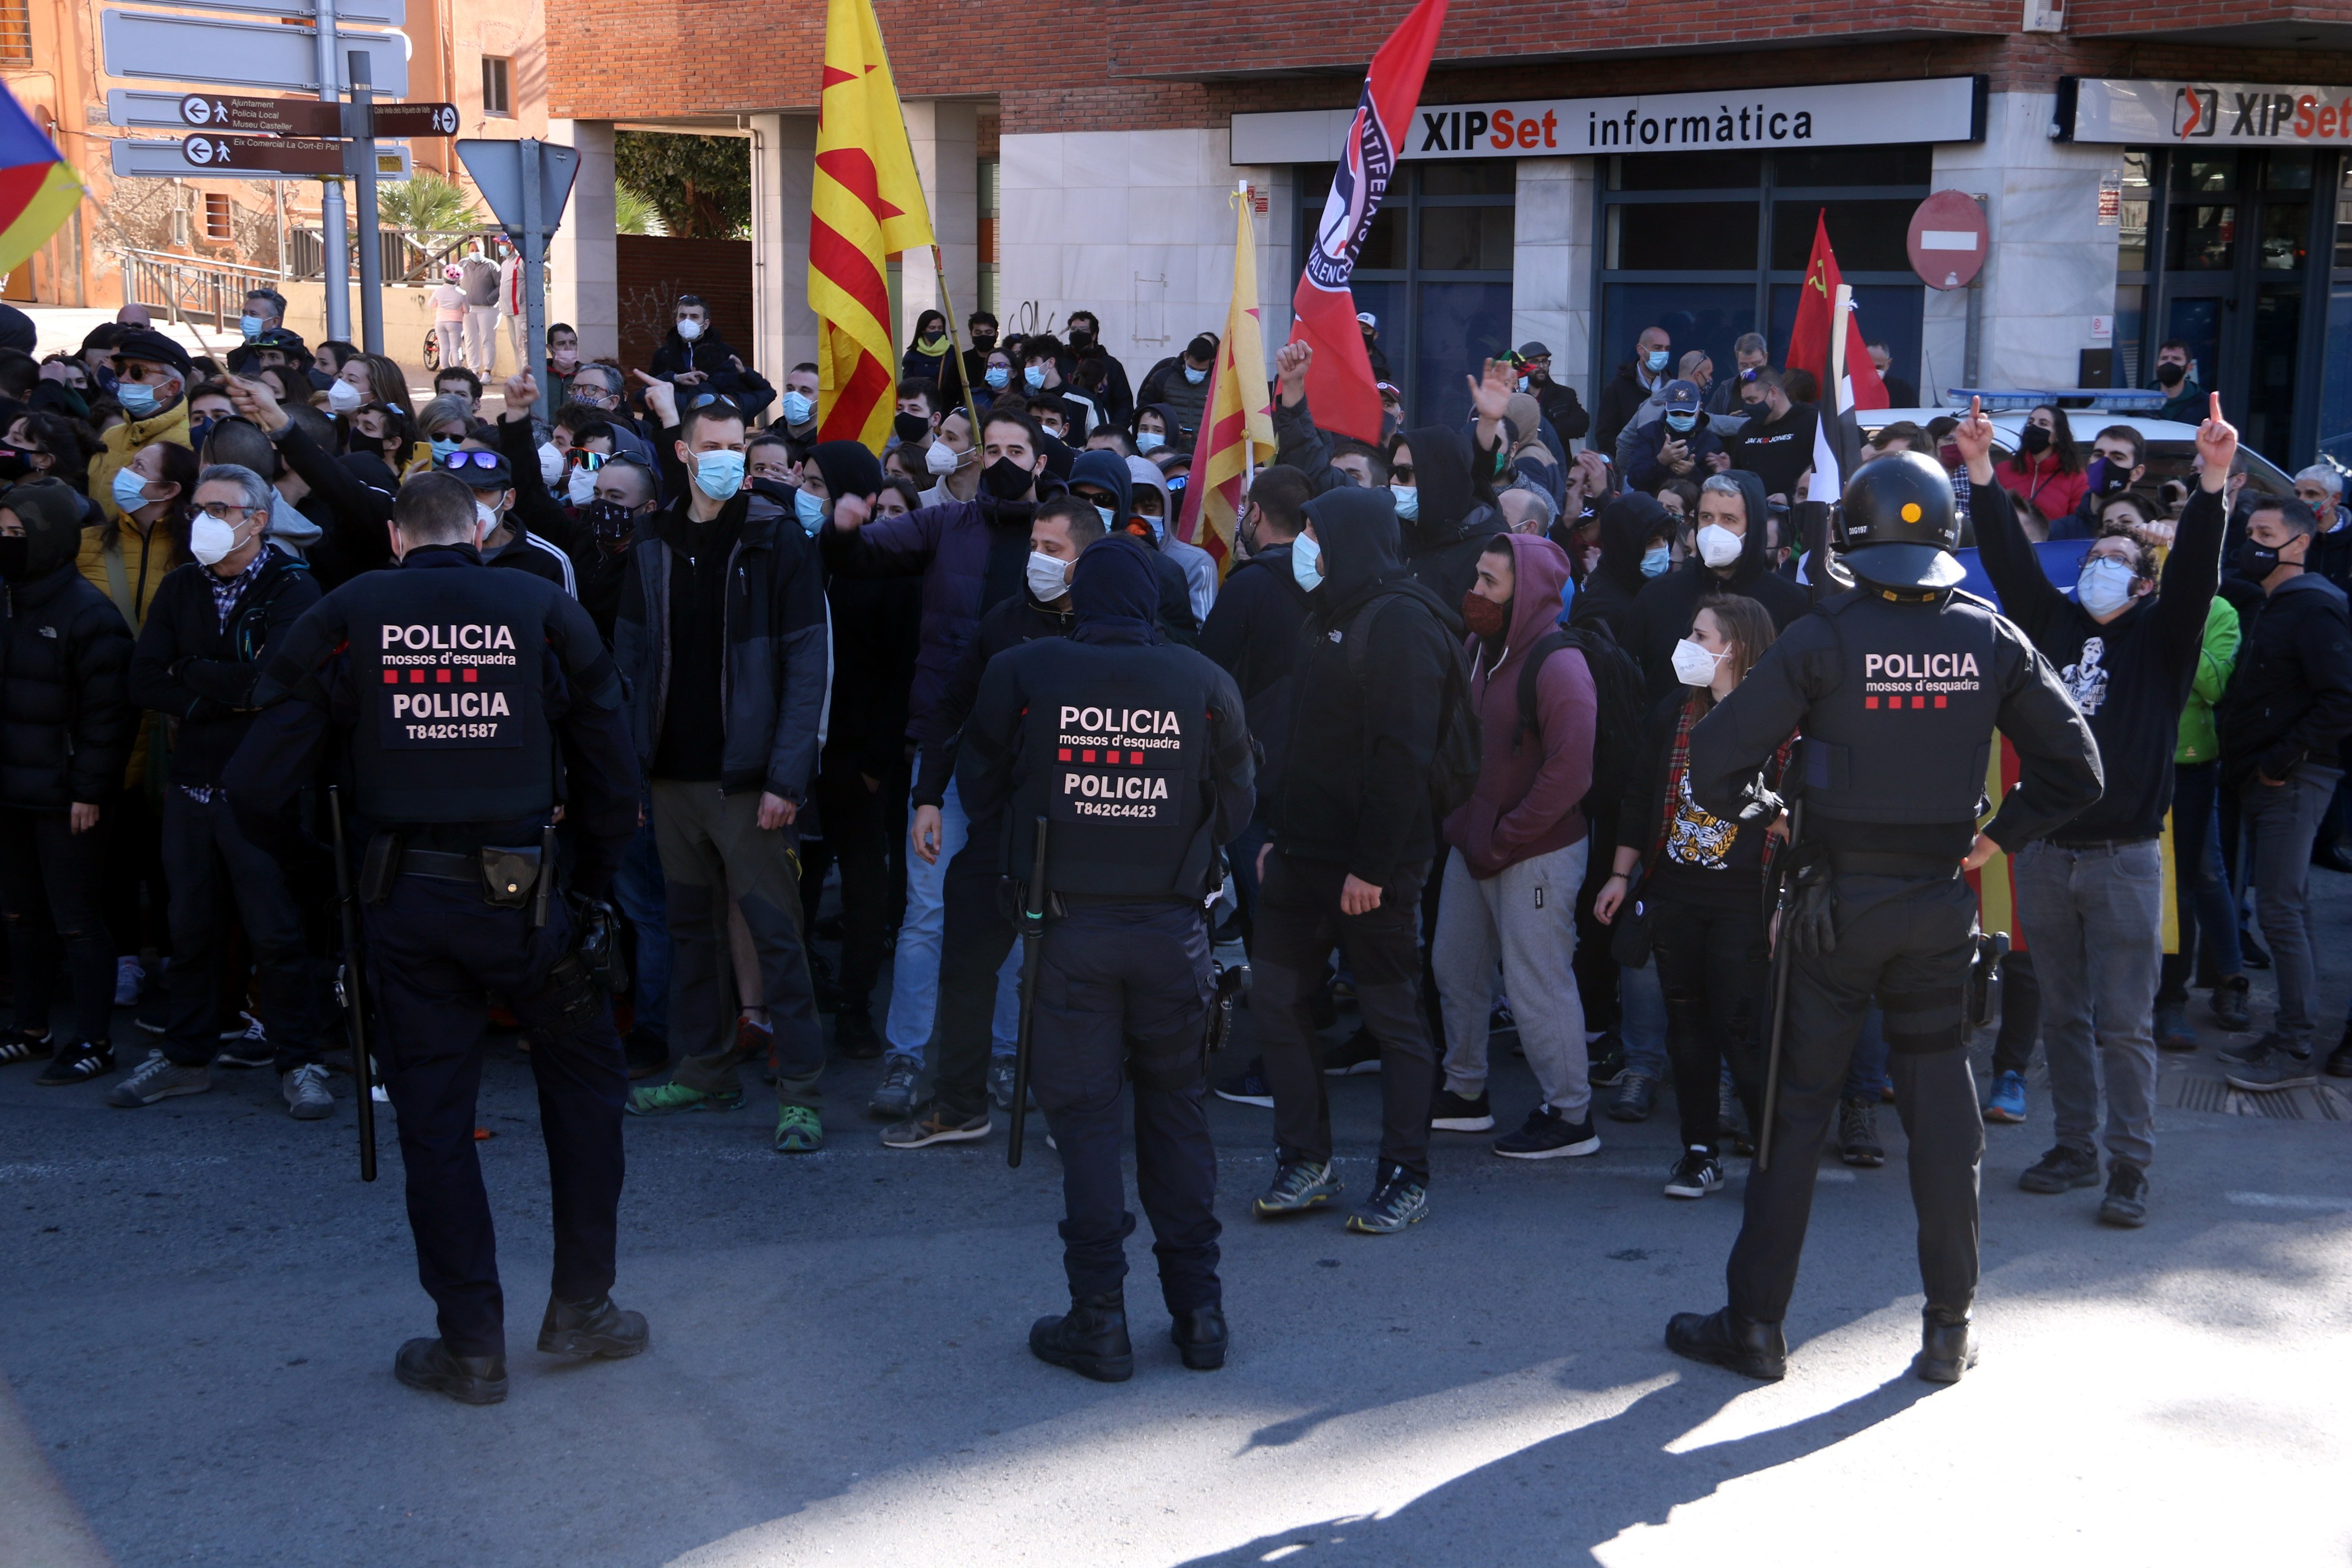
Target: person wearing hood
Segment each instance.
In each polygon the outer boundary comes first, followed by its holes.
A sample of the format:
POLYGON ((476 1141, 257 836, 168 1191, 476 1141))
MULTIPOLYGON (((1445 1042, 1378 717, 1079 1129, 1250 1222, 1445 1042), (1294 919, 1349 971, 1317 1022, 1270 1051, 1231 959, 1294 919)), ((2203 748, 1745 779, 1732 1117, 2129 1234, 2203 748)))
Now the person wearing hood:
POLYGON ((709 393, 730 401, 748 422, 776 400, 776 391, 719 337, 707 304, 698 296, 688 294, 678 297, 672 325, 652 358, 650 374, 677 387, 680 406, 690 407, 709 393))
MULTIPOLYGON (((677 466, 677 500, 640 522, 628 553, 612 652, 627 690, 631 731, 650 786, 672 949, 671 1033, 687 1052, 668 1083, 632 1092, 629 1110, 653 1115, 740 1104, 740 1065, 773 1050, 779 1114, 773 1145, 780 1153, 816 1150, 824 1136, 815 1104, 825 1055, 801 927, 795 829, 816 773, 832 674, 823 575, 803 524, 744 486, 746 436, 742 417, 723 401, 674 416, 667 384, 648 388, 677 466), (730 899, 751 937, 766 1018, 739 1020, 721 980, 730 899)), ((815 505, 820 512, 862 519, 881 475, 871 453, 835 468, 843 489, 815 505)))
POLYGON ((1652 579, 1636 595, 1622 642, 1642 664, 1654 701, 1679 688, 1673 668, 1674 648, 1687 631, 1699 601, 1713 595, 1736 594, 1759 600, 1771 616, 1778 633, 1810 608, 1806 589, 1775 573, 1769 549, 1768 510, 1762 481, 1751 471, 1738 469, 1710 476, 1702 483, 1691 557, 1679 568, 1652 579))
POLYGON ((1703 406, 1701 388, 1688 380, 1677 380, 1664 387, 1662 411, 1656 419, 1630 425, 1619 442, 1619 466, 1628 489, 1654 493, 1659 486, 1673 479, 1698 479, 1729 467, 1722 441, 1713 429, 1713 417, 1703 406))
MULTIPOLYGON (((1199 648, 1234 678, 1246 705, 1251 733, 1264 748, 1258 775, 1261 801, 1270 798, 1278 787, 1286 752, 1293 674, 1311 596, 1293 574, 1292 553, 1308 497, 1306 477, 1295 468, 1277 464, 1260 469, 1251 483, 1239 531, 1245 554, 1231 567, 1200 636, 1199 648)), ((1246 909, 1255 901, 1255 868, 1236 856, 1234 868, 1246 909)))
POLYGON ((1507 994, 1517 999, 1519 1038, 1544 1097, 1521 1129, 1492 1145, 1496 1155, 1526 1161, 1591 1154, 1601 1146, 1592 1126, 1584 1014, 1574 968, 1578 902, 1590 851, 1590 827, 1580 805, 1591 785, 1598 703, 1594 679, 1582 653, 1550 636, 1570 567, 1566 552, 1548 539, 1507 533, 1488 540, 1478 560, 1478 578, 1462 601, 1473 697, 1482 724, 1483 761, 1475 792, 1442 826, 1449 847, 1431 956, 1445 1023, 1444 1088, 1432 1106, 1432 1126, 1443 1130, 1483 1132, 1495 1125, 1486 1089, 1491 984, 1499 958, 1507 994), (1524 725, 1520 696, 1532 674, 1534 725, 1524 725))
POLYGON ((1206 550, 1174 536, 1178 512, 1165 477, 1157 464, 1140 456, 1125 458, 1130 479, 1130 501, 1125 529, 1178 564, 1186 581, 1189 605, 1196 627, 1207 620, 1220 590, 1215 559, 1206 550))
POLYGON ((1031 1082, 1062 1161, 1066 1216, 1060 1227, 1071 1309, 1032 1326, 1032 1353, 1099 1381, 1125 1381, 1134 1367, 1123 1295, 1125 1237, 1133 1229, 1121 1170, 1123 1086, 1133 1081, 1139 1194, 1151 1226, 1172 1339, 1188 1368, 1221 1367, 1229 1342, 1219 1281, 1214 1154, 1205 1118, 1202 1038, 1212 980, 1205 905, 1221 879, 1219 850, 1247 821, 1254 806, 1253 747, 1233 679, 1198 651, 1165 643, 1155 623, 1159 590, 1149 548, 1124 535, 1095 541, 1080 554, 1071 578, 1072 636, 1035 640, 996 656, 982 676, 958 762, 959 784, 976 819, 1003 817, 1003 865, 1021 878, 1044 850, 1046 888, 1061 917, 1047 923, 1039 956, 1031 1082), (1049 837, 1037 842, 1038 820, 1050 820, 1049 837))
POLYGON ((1473 468, 1490 466, 1501 440, 1500 422, 1510 383, 1502 362, 1488 362, 1486 381, 1470 378, 1480 405, 1477 435, 1472 439, 1439 426, 1402 431, 1389 450, 1390 483, 1407 574, 1448 609, 1459 604, 1476 578, 1477 562, 1489 538, 1509 531, 1493 500, 1491 475, 1479 475, 1473 468))
MULTIPOLYGON (((1193 610, 1192 591, 1184 565, 1175 556, 1158 548, 1165 517, 1155 530, 1152 520, 1142 520, 1134 502, 1135 479, 1128 459, 1114 452, 1094 449, 1074 454, 1069 480, 1070 493, 1093 504, 1103 514, 1106 529, 1137 537, 1150 552, 1153 574, 1160 588, 1160 623, 1169 638, 1189 647, 1196 642, 1199 623, 1193 610)), ((1164 511, 1167 503, 1163 479, 1160 503, 1164 511)))
POLYGON ((1460 678, 1459 618, 1396 559, 1394 504, 1390 494, 1349 488, 1310 500, 1289 563, 1311 603, 1294 674, 1286 766, 1265 814, 1271 839, 1262 851, 1252 1009, 1275 1110, 1278 1169, 1255 1211, 1266 1219, 1325 1205, 1339 1194, 1320 1047, 1308 1009, 1334 943, 1344 952, 1356 980, 1362 1019, 1381 1055, 1384 1123, 1372 1194, 1349 1218, 1349 1228, 1371 1234, 1397 1233, 1427 1215, 1429 1118, 1436 1061, 1421 991, 1419 900, 1438 846, 1428 784, 1447 688, 1460 678))
POLYGON ((1649 584, 1673 571, 1672 550, 1679 531, 1672 514, 1651 495, 1630 490, 1608 501, 1597 518, 1601 552, 1597 565, 1586 576, 1570 606, 1570 623, 1578 626, 1597 622, 1604 626, 1622 646, 1627 645, 1631 617, 1637 596, 1649 584))
POLYGON ((100 901, 105 853, 100 817, 117 801, 138 721, 125 685, 132 649, 131 629, 105 595, 75 570, 81 536, 79 499, 60 480, 18 483, 0 496, 0 909, 5 909, 15 985, 16 1026, 0 1038, 0 1065, 51 1058, 38 1082, 51 1087, 84 1081, 115 1070, 110 1026, 115 994, 114 945, 100 901), (56 983, 62 974, 72 1001, 74 1039, 53 1042, 50 1021, 56 983))

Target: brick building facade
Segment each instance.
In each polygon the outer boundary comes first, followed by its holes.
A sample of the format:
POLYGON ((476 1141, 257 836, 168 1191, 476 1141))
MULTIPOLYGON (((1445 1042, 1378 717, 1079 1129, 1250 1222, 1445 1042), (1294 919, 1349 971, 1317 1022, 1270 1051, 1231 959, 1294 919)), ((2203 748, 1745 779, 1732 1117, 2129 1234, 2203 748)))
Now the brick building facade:
MULTIPOLYGON (((1538 338, 1588 397, 1654 320, 1727 364, 1730 339, 1753 329, 1782 346, 1816 216, 1825 213, 1865 324, 1927 397, 1966 379, 1995 387, 2140 384, 2158 340, 2180 336, 2271 457, 2300 463, 2320 449, 2352 458, 2352 17, 2339 6, 2267 0, 1884 0, 1817 12, 1748 0, 1609 0, 1573 8, 1529 0, 1454 0, 1421 107, 1446 128, 1416 132, 1360 272, 1359 304, 1380 314, 1393 372, 1417 417, 1444 417, 1478 353, 1538 338), (1992 237, 1971 333, 1969 291, 1926 289, 1904 258, 1903 230, 1918 198, 1951 187, 1983 198, 1992 237), (2216 118, 2173 124, 2173 101, 2213 103, 2216 118), (2097 124, 2073 122, 2077 100, 2099 107, 2097 124)), ((1152 7, 939 6, 877 0, 959 309, 986 302, 1012 326, 1058 328, 1074 309, 1095 309, 1133 376, 1223 318, 1235 186, 1253 196, 1269 343, 1283 338, 1301 231, 1318 209, 1345 113, 1370 53, 1406 8, 1167 0, 1152 7)), ((597 223, 613 126, 730 132, 753 142, 755 348, 770 374, 809 354, 814 326, 805 303, 806 226, 824 9, 581 0, 549 16, 550 102, 588 159, 583 200, 559 245, 558 286, 592 343, 610 340, 611 244, 597 223)), ((913 257, 897 286, 903 324, 938 296, 926 259, 913 257)))

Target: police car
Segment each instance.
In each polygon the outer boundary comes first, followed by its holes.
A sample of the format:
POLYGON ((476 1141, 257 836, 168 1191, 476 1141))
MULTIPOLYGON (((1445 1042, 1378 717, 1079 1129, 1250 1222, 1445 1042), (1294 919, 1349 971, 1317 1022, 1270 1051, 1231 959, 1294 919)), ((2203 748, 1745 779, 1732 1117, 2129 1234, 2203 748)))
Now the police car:
MULTIPOLYGON (((1976 393, 1995 426, 1994 456, 1996 463, 2008 460, 2017 451, 2022 427, 2033 408, 2054 404, 2064 411, 2075 443, 2086 463, 2097 431, 2115 426, 2131 426, 2142 437, 2147 471, 2137 489, 2154 493, 2168 481, 2193 488, 2196 426, 2154 417, 2149 411, 2162 405, 2164 394, 2111 389, 2080 389, 2068 391, 2031 390, 1976 393)), ((1949 406, 1859 410, 1856 416, 1866 437, 1889 424, 1908 421, 1924 427, 1940 416, 1964 417, 1969 410, 1969 396, 1953 388, 1958 402, 1949 406)), ((2240 450, 2248 466, 2248 484, 2257 494, 2293 496, 2292 476, 2263 456, 2242 445, 2240 450)))

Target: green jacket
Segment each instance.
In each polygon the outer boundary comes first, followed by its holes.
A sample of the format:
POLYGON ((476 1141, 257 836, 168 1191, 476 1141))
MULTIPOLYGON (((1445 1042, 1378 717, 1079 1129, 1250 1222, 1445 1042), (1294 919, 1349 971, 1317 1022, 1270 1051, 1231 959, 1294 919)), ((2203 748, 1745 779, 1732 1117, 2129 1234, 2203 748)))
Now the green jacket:
POLYGON ((2180 719, 2175 760, 2178 764, 2217 761, 2220 750, 2212 708, 2228 684, 2240 645, 2241 628, 2239 615, 2228 600, 2217 595, 2210 605, 2192 689, 2180 719))

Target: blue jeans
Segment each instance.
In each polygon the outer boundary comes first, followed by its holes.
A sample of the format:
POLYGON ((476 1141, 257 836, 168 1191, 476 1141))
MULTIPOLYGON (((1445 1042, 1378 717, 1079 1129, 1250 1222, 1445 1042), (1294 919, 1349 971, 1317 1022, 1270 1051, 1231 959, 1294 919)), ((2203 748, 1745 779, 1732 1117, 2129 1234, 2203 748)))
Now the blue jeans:
POLYGON ((635 932, 634 984, 635 1024, 654 1038, 667 1042, 672 964, 672 945, 667 928, 665 884, 649 794, 645 798, 644 820, 614 877, 614 900, 635 932))
POLYGON ((2252 778, 2240 788, 2242 818, 2253 837, 2257 918, 2272 952, 2279 1002, 2271 1029, 2286 1049, 2302 1056, 2309 1051, 2315 1027, 2315 934, 2308 894, 2309 857, 2318 825, 2344 773, 2340 768, 2307 761, 2291 770, 2284 784, 2272 787, 2252 778))
POLYGON ((1877 1101, 1891 1080, 1888 1074, 1889 1048, 1884 1031, 1882 1008, 1874 1001, 1864 1019, 1850 1059, 1843 1098, 1877 1101))
POLYGON ((1620 1034, 1626 1055, 1628 1069, 1641 1072, 1661 1082, 1667 1075, 1665 1005, 1655 960, 1637 970, 1620 966, 1620 1034))
MULTIPOLYGON (((888 1054, 925 1064, 936 1023, 940 986, 940 948, 945 921, 944 887, 948 864, 966 843, 970 825, 952 781, 942 797, 940 856, 930 864, 910 850, 907 856, 907 902, 893 954, 891 996, 884 1032, 888 1054)), ((1014 1051, 1018 1026, 1020 952, 1017 943, 1001 971, 992 1025, 992 1055, 1008 1056, 1014 1051)))

